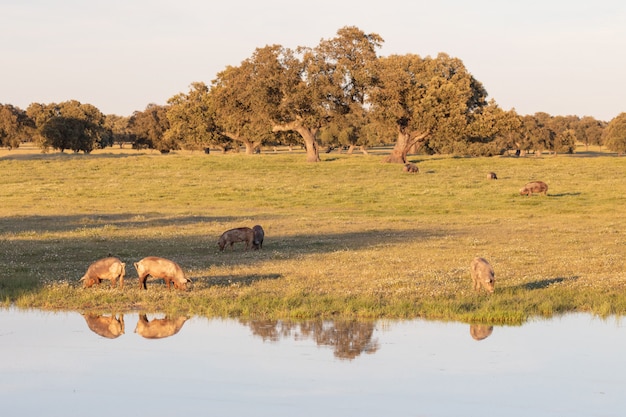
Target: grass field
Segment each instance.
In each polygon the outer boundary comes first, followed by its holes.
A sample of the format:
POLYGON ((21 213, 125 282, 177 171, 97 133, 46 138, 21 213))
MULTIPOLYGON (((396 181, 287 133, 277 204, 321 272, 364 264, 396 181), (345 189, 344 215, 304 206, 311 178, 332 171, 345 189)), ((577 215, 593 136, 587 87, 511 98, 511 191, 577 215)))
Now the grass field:
POLYGON ((421 168, 418 174, 405 174, 399 165, 385 164, 375 149, 371 156, 324 154, 320 164, 305 163, 304 153, 270 152, 253 156, 178 152, 167 155, 109 148, 89 155, 0 150, 0 266, 0 303, 25 308, 112 311, 147 310, 213 316, 255 318, 425 318, 496 323, 520 323, 534 316, 547 316, 572 311, 586 311, 602 316, 626 313, 626 159, 596 151, 565 156, 470 158, 415 156, 409 158, 421 168), (167 291, 162 281, 149 282, 147 292, 139 289, 133 262, 151 254, 178 261, 193 282, 189 292, 167 291), (112 253, 126 263, 126 287, 111 289, 107 280, 98 288, 84 289, 77 283, 91 262, 112 253), (244 252, 241 245, 221 253, 215 243, 222 232, 232 227, 262 225, 266 234, 263 250, 244 252), (491 295, 473 292, 468 267, 474 255, 488 258, 496 272, 496 292, 491 295), (537 179, 549 184, 548 196, 521 197, 517 191, 528 181, 537 179), (499 180, 488 181, 487 172, 496 171, 499 180))

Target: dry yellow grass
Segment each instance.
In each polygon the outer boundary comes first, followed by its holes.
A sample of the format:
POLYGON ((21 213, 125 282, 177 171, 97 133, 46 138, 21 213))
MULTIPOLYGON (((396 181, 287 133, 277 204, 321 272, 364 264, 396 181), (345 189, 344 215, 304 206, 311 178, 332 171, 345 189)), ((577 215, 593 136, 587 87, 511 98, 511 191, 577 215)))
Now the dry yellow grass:
POLYGON ((89 156, 0 152, 0 172, 7 181, 0 191, 0 258, 7 274, 0 278, 0 294, 4 302, 24 307, 115 310, 176 310, 194 314, 226 316, 307 318, 312 317, 415 317, 515 323, 534 315, 548 315, 569 311, 589 311, 602 315, 626 312, 625 241, 626 220, 620 214, 626 206, 626 159, 602 154, 531 158, 459 158, 415 156, 421 172, 415 175, 404 174, 399 166, 382 163, 379 156, 329 154, 320 164, 306 164, 301 154, 215 155, 184 153, 166 155, 118 149, 99 151, 89 156), (149 254, 177 260, 194 283, 187 293, 167 292, 161 282, 149 283, 149 291, 139 291, 132 263, 149 254), (112 253, 127 263, 127 289, 109 289, 106 281, 100 289, 84 290, 76 283, 91 261, 112 253), (267 234, 263 250, 244 253, 241 246, 220 254, 215 241, 225 229, 262 224, 267 234), (468 264, 475 255, 487 258, 496 269, 496 292, 491 296, 472 292, 468 264), (550 185, 548 196, 520 197, 518 191, 525 181, 541 179, 550 185), (499 181, 486 180, 488 171, 497 171, 499 181))

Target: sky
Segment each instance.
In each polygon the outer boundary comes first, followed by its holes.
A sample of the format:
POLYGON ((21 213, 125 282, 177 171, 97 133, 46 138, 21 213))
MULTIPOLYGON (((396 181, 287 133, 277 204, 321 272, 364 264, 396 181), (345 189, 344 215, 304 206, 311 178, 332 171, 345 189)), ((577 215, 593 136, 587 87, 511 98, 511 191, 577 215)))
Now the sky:
POLYGON ((193 82, 209 83, 227 66, 237 66, 259 47, 275 44, 290 48, 301 46, 315 47, 321 39, 331 39, 343 26, 355 26, 367 33, 376 33, 385 40, 379 56, 413 53, 422 56, 435 56, 440 52, 461 59, 470 73, 485 86, 490 98, 505 110, 515 109, 521 115, 544 112, 554 115, 591 116, 607 122, 626 110, 626 3, 622 0, 527 0, 523 2, 504 0, 362 0, 358 1, 320 0, 303 2, 295 0, 232 0, 226 1, 184 0, 0 0, 0 102, 26 109, 30 103, 56 103, 73 100, 94 105, 104 113, 125 116, 145 109, 149 103, 164 104, 174 95, 188 92, 193 82))

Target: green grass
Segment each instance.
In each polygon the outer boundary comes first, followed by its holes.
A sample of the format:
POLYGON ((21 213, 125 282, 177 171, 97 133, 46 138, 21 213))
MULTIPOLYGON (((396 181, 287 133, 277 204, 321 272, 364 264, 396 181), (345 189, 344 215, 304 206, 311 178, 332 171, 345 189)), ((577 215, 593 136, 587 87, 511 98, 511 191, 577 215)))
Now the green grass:
POLYGON ((416 156, 409 158, 420 166, 420 174, 405 174, 400 166, 382 163, 382 156, 324 154, 322 163, 307 164, 302 153, 279 152, 252 156, 185 153, 162 154, 109 149, 89 155, 0 151, 0 202, 0 304, 29 308, 113 311, 146 310, 226 317, 259 318, 427 318, 496 323, 520 323, 529 318, 582 310, 602 316, 626 314, 626 215, 626 159, 599 153, 519 158, 464 158, 416 156), (147 255, 162 256, 177 261, 194 283, 188 292, 167 291, 161 281, 149 282, 147 291, 140 291, 132 263, 147 255), (111 253, 127 263, 126 288, 111 289, 106 281, 99 288, 83 289, 77 282, 91 262, 111 253), (266 235, 263 251, 245 252, 237 244, 234 251, 219 252, 216 243, 220 234, 231 227, 263 225, 266 235), (489 259, 496 272, 496 291, 493 295, 477 294, 471 288, 468 263, 476 255, 489 259), (517 192, 524 183, 537 178, 549 184, 548 196, 521 197, 517 192), (488 171, 496 171, 499 181, 486 180, 488 171))

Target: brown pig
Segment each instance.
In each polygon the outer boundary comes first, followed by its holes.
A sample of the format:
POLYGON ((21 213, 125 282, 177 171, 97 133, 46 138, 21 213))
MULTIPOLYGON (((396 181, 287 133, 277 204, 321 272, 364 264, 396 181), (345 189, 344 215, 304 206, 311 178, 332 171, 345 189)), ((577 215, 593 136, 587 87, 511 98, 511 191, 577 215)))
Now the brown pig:
POLYGON ((172 283, 176 289, 182 290, 186 289, 186 284, 192 280, 186 278, 180 266, 176 263, 170 260, 163 258, 150 256, 144 258, 138 262, 134 263, 136 269, 139 277, 139 284, 140 288, 147 289, 146 283, 148 275, 155 279, 163 278, 168 289, 170 289, 170 283, 172 283))
POLYGON ((488 172, 487 179, 493 180, 497 180, 498 179, 496 173, 494 172, 490 172, 489 174, 488 172))
POLYGON ((239 242, 245 242, 245 250, 247 250, 254 245, 254 232, 251 228, 247 227, 241 227, 228 230, 221 235, 218 241, 218 245, 220 249, 220 251, 224 251, 225 246, 230 245, 231 249, 233 249, 233 244, 239 242))
POLYGON ((412 173, 418 173, 419 171, 418 167, 416 164, 412 163, 405 163, 403 167, 403 171, 405 172, 412 173))
POLYGON ((528 183, 520 189, 520 195, 525 195, 530 196, 534 193, 543 194, 547 197, 548 186, 545 182, 539 181, 534 181, 528 183))
POLYGON ((471 275, 474 290, 480 291, 481 286, 489 293, 494 293, 495 275, 494 270, 487 260, 480 257, 475 257, 470 264, 471 275))
POLYGON ((252 229, 254 233, 253 248, 254 249, 261 249, 262 247, 263 242, 264 238, 264 231, 261 225, 255 225, 252 229))
POLYGON ((167 316, 162 319, 153 319, 149 322, 146 314, 140 314, 138 322, 134 331, 143 337, 149 339, 158 339, 171 336, 179 332, 183 325, 186 321, 187 317, 182 316, 174 318, 170 318, 167 316))
POLYGON ((114 315, 108 316, 91 313, 86 313, 82 315, 85 319, 90 330, 103 337, 111 339, 117 338, 125 332, 124 316, 120 313, 119 318, 114 315))
POLYGON ((125 271, 125 263, 122 263, 117 257, 108 257, 96 261, 91 264, 85 274, 79 281, 83 281, 84 288, 89 288, 96 284, 100 284, 101 280, 110 280, 111 284, 111 287, 115 287, 117 279, 119 279, 120 288, 123 288, 125 271))

